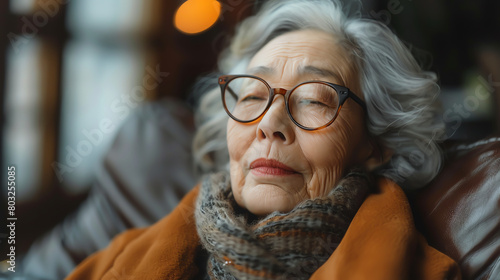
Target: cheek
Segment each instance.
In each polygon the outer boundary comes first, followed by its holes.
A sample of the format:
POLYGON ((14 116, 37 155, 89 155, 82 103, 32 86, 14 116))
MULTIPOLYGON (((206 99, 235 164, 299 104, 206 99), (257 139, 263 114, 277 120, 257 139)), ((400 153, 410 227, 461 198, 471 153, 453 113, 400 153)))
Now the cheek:
POLYGON ((227 144, 231 162, 236 161, 236 162, 241 160, 243 156, 250 146, 253 140, 251 136, 252 136, 252 131, 251 127, 244 125, 239 124, 232 120, 229 120, 227 127, 227 144))
POLYGON ((242 125, 230 119, 227 126, 227 142, 230 159, 230 168, 231 186, 236 199, 240 205, 242 201, 241 193, 245 183, 246 173, 244 164, 245 160, 245 155, 251 146, 253 139, 252 135, 254 135, 250 126, 242 125))
POLYGON ((338 138, 324 135, 326 136, 316 136, 314 140, 307 141, 307 144, 302 146, 303 151, 307 158, 311 169, 311 175, 307 189, 310 197, 315 197, 327 195, 327 194, 340 179, 344 169, 344 163, 346 156, 346 152, 338 138))
POLYGON ((355 115, 353 116, 346 114, 351 112, 347 112, 344 116, 341 115, 337 120, 336 126, 332 127, 334 131, 326 142, 329 142, 329 146, 324 149, 330 152, 328 153, 333 156, 332 161, 339 161, 344 166, 343 170, 354 165, 358 158, 358 154, 362 152, 360 148, 360 143, 365 141, 364 125, 360 118, 355 115))
POLYGON ((314 197, 327 195, 330 190, 338 183, 346 169, 350 166, 353 161, 355 152, 352 147, 356 142, 355 135, 350 126, 337 125, 331 128, 331 131, 327 131, 323 134, 315 134, 303 135, 310 139, 303 139, 303 145, 301 145, 303 152, 306 156, 311 168, 312 173, 308 186, 308 192, 310 197, 314 197))
POLYGON ((343 165, 348 157, 348 152, 349 150, 346 144, 347 139, 345 134, 338 131, 333 132, 335 133, 330 133, 323 135, 311 135, 310 139, 303 141, 305 143, 301 146, 305 155, 313 168, 317 168, 326 169, 338 166, 339 165, 343 165))

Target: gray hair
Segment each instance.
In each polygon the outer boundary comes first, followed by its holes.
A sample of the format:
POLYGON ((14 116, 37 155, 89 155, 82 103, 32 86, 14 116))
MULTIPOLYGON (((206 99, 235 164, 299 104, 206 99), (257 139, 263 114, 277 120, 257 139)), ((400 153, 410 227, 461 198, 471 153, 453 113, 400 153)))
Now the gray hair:
MULTIPOLYGON (((251 58, 265 45, 275 37, 291 31, 307 29, 320 30, 336 36, 352 56, 354 65, 359 73, 359 84, 367 105, 367 126, 369 131, 380 143, 394 152, 389 162, 375 171, 379 175, 390 178, 406 189, 415 189, 423 186, 432 180, 439 171, 442 163, 442 155, 436 141, 444 135, 444 123, 439 119, 441 108, 436 99, 439 93, 435 73, 422 70, 407 47, 383 24, 373 20, 361 18, 359 7, 350 10, 342 6, 338 0, 273 0, 266 3, 257 14, 244 20, 238 27, 229 47, 223 52, 219 60, 219 72, 227 74, 244 73, 251 58)), ((196 166, 199 172, 205 173, 228 168, 229 159, 226 140, 226 126, 228 117, 222 106, 216 76, 200 80, 198 88, 203 94, 197 109, 198 130, 193 143, 196 166)))

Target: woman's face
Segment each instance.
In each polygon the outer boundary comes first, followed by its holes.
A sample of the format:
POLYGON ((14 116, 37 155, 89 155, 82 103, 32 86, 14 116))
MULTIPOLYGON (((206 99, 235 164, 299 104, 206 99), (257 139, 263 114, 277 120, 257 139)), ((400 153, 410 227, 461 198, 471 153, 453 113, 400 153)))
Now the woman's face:
MULTIPOLYGON (((227 129, 227 139, 230 158, 230 172, 232 188, 237 203, 257 215, 265 215, 275 211, 287 212, 303 200, 326 195, 339 181, 347 168, 364 163, 370 155, 371 151, 364 122, 364 113, 361 107, 351 99, 347 100, 335 122, 326 128, 316 131, 306 131, 296 126, 288 116, 282 95, 277 95, 268 111, 259 121, 248 124, 239 123, 229 118, 227 129)), ((360 97, 356 78, 357 74, 352 65, 349 56, 330 34, 312 30, 304 30, 286 33, 272 40, 259 51, 250 62, 247 72, 260 77, 267 81, 271 87, 289 89, 301 82, 312 80, 323 80, 348 87, 360 97)))

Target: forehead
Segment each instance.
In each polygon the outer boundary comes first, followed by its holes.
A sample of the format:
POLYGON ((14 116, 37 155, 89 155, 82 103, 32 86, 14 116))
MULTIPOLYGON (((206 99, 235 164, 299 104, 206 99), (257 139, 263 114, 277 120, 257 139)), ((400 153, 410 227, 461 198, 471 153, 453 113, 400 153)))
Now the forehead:
POLYGON ((328 77, 330 80, 345 84, 347 78, 351 70, 349 58, 347 52, 333 35, 325 32, 314 30, 303 30, 286 33, 273 39, 257 52, 250 62, 248 68, 248 73, 269 78, 278 77, 284 79, 290 79, 296 81, 302 78, 328 77))

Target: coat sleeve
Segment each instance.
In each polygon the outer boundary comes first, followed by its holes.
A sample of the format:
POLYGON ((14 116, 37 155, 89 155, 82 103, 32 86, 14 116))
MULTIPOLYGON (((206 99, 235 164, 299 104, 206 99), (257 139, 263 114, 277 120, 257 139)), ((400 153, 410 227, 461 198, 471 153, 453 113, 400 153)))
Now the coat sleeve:
POLYGON ((74 280, 83 279, 87 280, 98 279, 192 279, 197 274, 196 259, 200 249, 194 218, 195 202, 200 188, 196 187, 188 194, 170 214, 154 225, 148 228, 130 230, 117 236, 107 248, 90 256, 81 263, 66 279, 74 280))
POLYGON ((313 280, 338 279, 371 279, 376 280, 425 279, 461 279, 460 272, 456 263, 450 258, 428 245, 426 241, 417 231, 414 225, 411 210, 405 194, 398 185, 388 179, 380 179, 378 183, 378 191, 368 196, 351 223, 343 239, 330 258, 309 278, 313 280))

